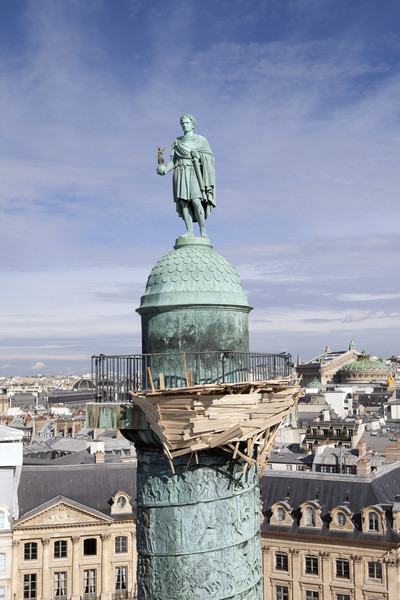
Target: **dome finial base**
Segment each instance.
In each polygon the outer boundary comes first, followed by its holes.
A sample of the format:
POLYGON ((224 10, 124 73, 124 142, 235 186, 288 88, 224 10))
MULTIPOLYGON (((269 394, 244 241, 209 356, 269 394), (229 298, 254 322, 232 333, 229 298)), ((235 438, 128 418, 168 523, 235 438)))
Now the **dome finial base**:
POLYGON ((201 246, 205 247, 212 248, 212 246, 208 237, 209 236, 203 236, 205 237, 184 234, 177 239, 175 243, 174 248, 175 249, 181 248, 187 246, 201 246))

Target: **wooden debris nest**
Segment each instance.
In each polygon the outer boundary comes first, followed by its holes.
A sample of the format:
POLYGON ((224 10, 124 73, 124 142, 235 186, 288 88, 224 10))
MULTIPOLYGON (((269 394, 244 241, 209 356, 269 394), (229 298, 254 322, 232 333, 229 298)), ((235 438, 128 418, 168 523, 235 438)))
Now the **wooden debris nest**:
POLYGON ((160 389, 137 393, 131 392, 134 403, 142 409, 151 428, 159 437, 174 473, 173 458, 190 453, 187 469, 194 453, 197 462, 197 452, 206 449, 218 448, 232 454, 233 458, 240 457, 245 461, 244 472, 250 464, 260 468, 260 478, 264 470, 280 426, 289 414, 293 412, 300 390, 298 379, 285 378, 265 381, 219 384, 198 385, 189 387, 160 389))

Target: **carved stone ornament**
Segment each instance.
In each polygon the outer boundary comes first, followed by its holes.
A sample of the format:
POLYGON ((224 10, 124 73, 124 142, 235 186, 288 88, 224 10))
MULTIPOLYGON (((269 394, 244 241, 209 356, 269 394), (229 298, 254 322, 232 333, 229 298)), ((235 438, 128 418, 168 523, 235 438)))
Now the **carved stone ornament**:
POLYGON ((290 549, 289 550, 290 554, 292 554, 292 556, 298 556, 300 554, 300 550, 297 548, 292 548, 290 549))
POLYGON ((78 543, 79 543, 80 539, 80 537, 78 536, 72 536, 71 540, 74 545, 78 543))
POLYGON ((110 533, 104 533, 106 534, 101 534, 100 536, 102 541, 106 541, 110 540, 112 536, 111 535, 110 533))
POLYGON ((322 559, 325 560, 329 559, 330 557, 330 552, 321 551, 319 554, 322 559))
POLYGON ((351 555, 350 557, 354 562, 354 563, 358 564, 362 562, 363 558, 361 555, 351 555))
POLYGON ((52 524, 56 525, 65 524, 88 523, 96 523, 103 522, 107 519, 102 519, 98 516, 92 514, 88 511, 82 510, 62 502, 44 511, 25 520, 24 522, 22 519, 20 527, 26 525, 47 525, 52 524))
POLYGON ((20 543, 20 540, 12 540, 12 547, 18 547, 20 543))
POLYGON ((49 538, 46 538, 42 539, 42 545, 44 546, 48 546, 50 542, 50 539, 49 538))

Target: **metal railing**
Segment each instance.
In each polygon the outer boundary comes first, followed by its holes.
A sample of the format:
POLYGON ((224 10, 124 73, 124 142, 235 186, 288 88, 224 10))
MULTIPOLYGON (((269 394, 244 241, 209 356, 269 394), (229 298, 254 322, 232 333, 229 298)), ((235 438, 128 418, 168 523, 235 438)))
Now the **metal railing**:
POLYGON ((287 353, 276 354, 247 352, 227 352, 165 354, 121 355, 104 355, 92 356, 93 400, 97 402, 129 402, 131 398, 129 391, 150 390, 154 386, 157 390, 161 387, 184 387, 191 385, 221 383, 237 383, 251 381, 259 381, 290 376, 292 367, 291 355, 287 353))

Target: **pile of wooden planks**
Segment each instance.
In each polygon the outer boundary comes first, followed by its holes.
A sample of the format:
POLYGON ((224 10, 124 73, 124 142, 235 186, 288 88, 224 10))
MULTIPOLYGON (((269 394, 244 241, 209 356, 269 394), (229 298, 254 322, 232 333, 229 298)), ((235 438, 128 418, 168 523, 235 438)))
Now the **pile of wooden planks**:
POLYGON ((169 389, 154 390, 137 394, 130 392, 134 402, 142 409, 151 428, 158 436, 170 461, 173 472, 173 458, 190 453, 190 458, 199 451, 212 448, 219 448, 232 454, 234 458, 241 457, 245 462, 245 469, 250 464, 259 466, 262 474, 280 426, 289 414, 293 412, 300 391, 299 382, 285 379, 233 384, 218 384, 169 389))

